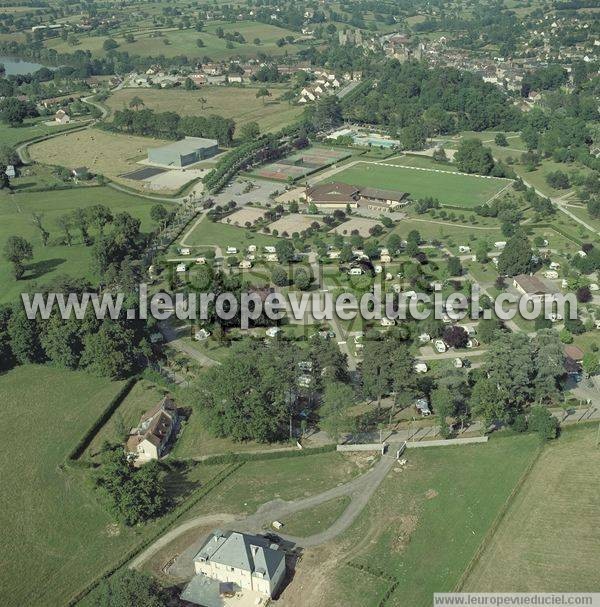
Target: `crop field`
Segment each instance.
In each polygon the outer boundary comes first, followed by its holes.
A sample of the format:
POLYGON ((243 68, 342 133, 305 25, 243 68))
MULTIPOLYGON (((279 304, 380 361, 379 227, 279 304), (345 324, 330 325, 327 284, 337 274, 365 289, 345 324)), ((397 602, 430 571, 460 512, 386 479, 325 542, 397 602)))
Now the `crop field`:
MULTIPOLYGON (((173 28, 169 29, 142 31, 134 34, 135 42, 128 43, 124 38, 124 34, 115 34, 114 38, 119 45, 118 51, 137 55, 157 57, 162 54, 166 57, 185 56, 198 59, 208 56, 215 60, 241 55, 249 57, 255 56, 259 53, 266 53, 272 55, 283 55, 290 47, 276 45, 277 40, 288 35, 297 36, 295 32, 267 24, 250 22, 222 23, 210 24, 205 31, 198 32, 194 29, 181 30, 173 28), (216 27, 222 27, 225 32, 240 32, 247 42, 241 44, 233 42, 233 48, 227 48, 227 40, 218 37, 215 33, 216 27), (197 39, 203 40, 204 46, 198 47, 197 39), (258 45, 254 42, 256 38, 260 39, 258 45)), ((81 34, 77 36, 80 43, 73 47, 58 37, 47 41, 47 47, 62 53, 88 49, 95 56, 103 56, 107 53, 102 46, 108 36, 93 36, 81 34)), ((294 53, 306 45, 293 45, 294 53)))
POLYGON ((264 166, 255 170, 253 174, 260 177, 281 181, 286 181, 290 179, 296 180, 304 176, 322 169, 350 156, 349 152, 319 147, 313 147, 278 161, 264 166))
POLYGON ((534 467, 526 483, 520 491, 499 528, 467 580, 465 591, 558 592, 596 592, 600 584, 600 571, 598 567, 598 547, 600 543, 600 530, 597 524, 600 513, 600 503, 598 489, 600 481, 600 451, 596 445, 597 427, 568 428, 558 441, 547 446, 534 467))
POLYGON ((18 282, 13 278, 10 266, 4 259, 0 259, 0 283, 4 287, 0 296, 0 302, 14 301, 22 291, 27 291, 33 281, 43 284, 61 274, 82 277, 91 277, 91 248, 83 246, 78 232, 73 230, 73 245, 68 247, 59 242, 61 234, 56 224, 57 217, 78 208, 87 208, 96 204, 102 204, 110 208, 113 214, 125 211, 141 220, 141 229, 148 232, 153 224, 150 218, 150 210, 154 203, 152 200, 136 197, 105 187, 84 187, 66 190, 37 193, 0 194, 0 247, 3 247, 7 238, 12 235, 21 235, 33 244, 33 260, 27 263, 25 277, 18 282), (43 247, 38 232, 31 222, 32 212, 42 213, 44 228, 51 233, 48 246, 43 247))
POLYGON ((428 197, 437 198, 441 204, 452 205, 467 208, 472 208, 487 201, 512 182, 508 180, 414 168, 405 168, 389 166, 382 163, 368 163, 360 162, 327 179, 331 182, 338 181, 358 186, 376 187, 407 192, 413 200, 428 197))
POLYGON ((306 552, 290 588, 297 583, 302 585, 304 604, 319 606, 344 604, 350 607, 376 607, 383 593, 391 588, 391 595, 385 606, 430 607, 432 592, 451 591, 465 569, 490 526, 534 455, 539 444, 537 437, 529 435, 495 439, 484 445, 478 445, 411 450, 406 453, 408 464, 404 469, 391 471, 352 527, 329 547, 306 552), (318 571, 329 572, 326 583, 320 584, 318 571))
POLYGON ((249 86, 204 86, 200 89, 188 91, 179 88, 173 89, 127 88, 115 92, 107 99, 106 104, 113 111, 127 107, 133 97, 139 97, 144 101, 145 107, 159 111, 173 111, 181 115, 207 116, 215 114, 234 119, 238 128, 249 122, 257 122, 262 132, 275 131, 292 122, 302 113, 302 108, 277 100, 285 92, 285 88, 268 86, 272 96, 264 102, 256 97, 257 88, 249 86), (201 98, 207 101, 201 103, 201 98))
POLYGON ((140 187, 144 182, 124 178, 119 175, 141 168, 136 162, 147 157, 147 148, 158 147, 167 143, 161 140, 143 137, 110 133, 97 129, 85 129, 87 130, 71 133, 67 133, 63 136, 53 138, 30 146, 29 153, 33 160, 45 164, 64 166, 71 169, 77 167, 84 166, 94 173, 104 175, 112 180, 119 181, 131 187, 140 187))

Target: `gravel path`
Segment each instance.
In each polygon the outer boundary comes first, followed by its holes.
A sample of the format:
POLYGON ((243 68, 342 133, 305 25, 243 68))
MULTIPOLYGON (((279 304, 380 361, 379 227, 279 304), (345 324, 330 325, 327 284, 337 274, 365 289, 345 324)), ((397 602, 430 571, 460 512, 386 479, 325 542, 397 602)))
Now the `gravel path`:
MULTIPOLYGON (((171 542, 185 533, 192 532, 196 528, 210 526, 225 526, 240 531, 259 534, 275 520, 284 519, 298 512, 315 507, 333 499, 349 495, 351 501, 340 517, 327 530, 306 538, 300 538, 279 534, 283 539, 305 547, 317 546, 332 540, 349 528, 368 502, 395 462, 395 448, 390 447, 388 454, 384 455, 369 471, 347 483, 332 488, 324 492, 310 497, 292 501, 274 500, 262 505, 255 513, 239 520, 229 514, 214 514, 195 517, 170 530, 130 562, 129 568, 138 567, 171 542)), ((197 538, 195 542, 178 557, 170 569, 169 573, 176 576, 187 577, 194 574, 192 559, 205 540, 205 536, 197 538)))

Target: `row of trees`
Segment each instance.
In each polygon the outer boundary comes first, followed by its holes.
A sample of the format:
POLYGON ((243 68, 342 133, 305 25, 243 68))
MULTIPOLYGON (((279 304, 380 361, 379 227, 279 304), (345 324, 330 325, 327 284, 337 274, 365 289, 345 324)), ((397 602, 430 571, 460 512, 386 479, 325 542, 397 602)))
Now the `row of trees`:
POLYGON ((137 110, 126 108, 115 112, 111 127, 117 130, 139 135, 171 139, 187 136, 203 137, 217 139, 220 144, 227 146, 231 144, 235 130, 235 122, 231 119, 216 115, 206 117, 200 116, 181 116, 174 112, 158 112, 145 108, 137 110))
MULTIPOLYGON (((128 377, 141 367, 153 354, 147 339, 149 329, 139 320, 127 320, 124 309, 119 319, 97 319, 91 304, 81 320, 72 315, 68 320, 62 319, 58 306, 54 305, 47 321, 38 317, 32 320, 28 318, 21 302, 12 305, 6 304, 0 307, 0 364, 4 370, 16 364, 46 363, 64 369, 84 369, 95 375, 118 379, 128 377)), ((62 277, 38 292, 45 294, 52 292, 79 294, 92 291, 91 285, 83 281, 62 277)), ((137 298, 133 297, 125 304, 135 308, 137 298)))

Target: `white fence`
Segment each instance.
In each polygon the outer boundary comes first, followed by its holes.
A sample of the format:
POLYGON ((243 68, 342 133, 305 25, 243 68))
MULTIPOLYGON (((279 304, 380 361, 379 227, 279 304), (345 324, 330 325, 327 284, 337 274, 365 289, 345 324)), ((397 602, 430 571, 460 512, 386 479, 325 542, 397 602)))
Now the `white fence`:
POLYGON ((339 452, 348 452, 371 451, 375 451, 382 452, 385 447, 387 446, 386 443, 365 443, 361 444, 338 444, 335 449, 339 452))
POLYGON ((428 447, 443 446, 460 445, 482 443, 488 442, 488 436, 484 436, 480 437, 460 438, 455 439, 437 440, 427 440, 415 442, 408 441, 406 444, 406 448, 415 448, 428 447))

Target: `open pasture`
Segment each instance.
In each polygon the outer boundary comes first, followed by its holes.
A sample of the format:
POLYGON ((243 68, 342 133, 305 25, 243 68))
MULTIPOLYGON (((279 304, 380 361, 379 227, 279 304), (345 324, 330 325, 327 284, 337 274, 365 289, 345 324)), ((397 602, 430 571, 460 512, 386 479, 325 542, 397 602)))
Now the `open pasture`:
POLYGON ((596 444, 597 427, 568 428, 558 441, 547 446, 534 467, 526 483, 520 491, 503 521, 466 582, 465 591, 482 592, 508 591, 515 592, 596 592, 600 584, 600 572, 598 568, 598 546, 600 542, 600 530, 596 524, 600 514, 600 503, 598 489, 600 481, 600 451, 596 444))
POLYGON ((257 122, 262 132, 277 130, 295 120, 303 109, 278 99, 287 89, 269 86, 271 97, 264 101, 256 97, 257 86, 214 86, 208 85, 196 90, 187 91, 180 88, 164 89, 142 88, 126 88, 116 91, 107 99, 106 104, 112 111, 119 110, 129 106, 130 101, 135 97, 141 98, 146 108, 152 109, 158 112, 173 111, 181 115, 208 116, 215 114, 234 119, 238 128, 249 122, 257 122))
MULTIPOLYGON (((44 284, 61 274, 85 278, 94 278, 91 259, 91 247, 84 247, 78 230, 73 230, 73 246, 63 246, 60 240, 62 233, 56 224, 57 218, 78 208, 85 209, 97 204, 102 204, 108 207, 113 215, 120 212, 126 212, 140 219, 142 231, 149 232, 153 225, 150 214, 154 201, 137 197, 106 187, 81 187, 67 190, 36 193, 0 194, 0 248, 9 236, 18 235, 25 237, 33 246, 33 260, 26 263, 26 271, 23 279, 15 281, 9 263, 0 257, 0 283, 4 287, 0 296, 0 302, 15 301, 21 292, 26 292, 36 280, 38 284, 44 284), (49 244, 44 248, 38 231, 32 223, 32 213, 42 214, 42 224, 50 234, 49 244)), ((92 237, 96 236, 96 231, 92 229, 90 233, 92 237)))

